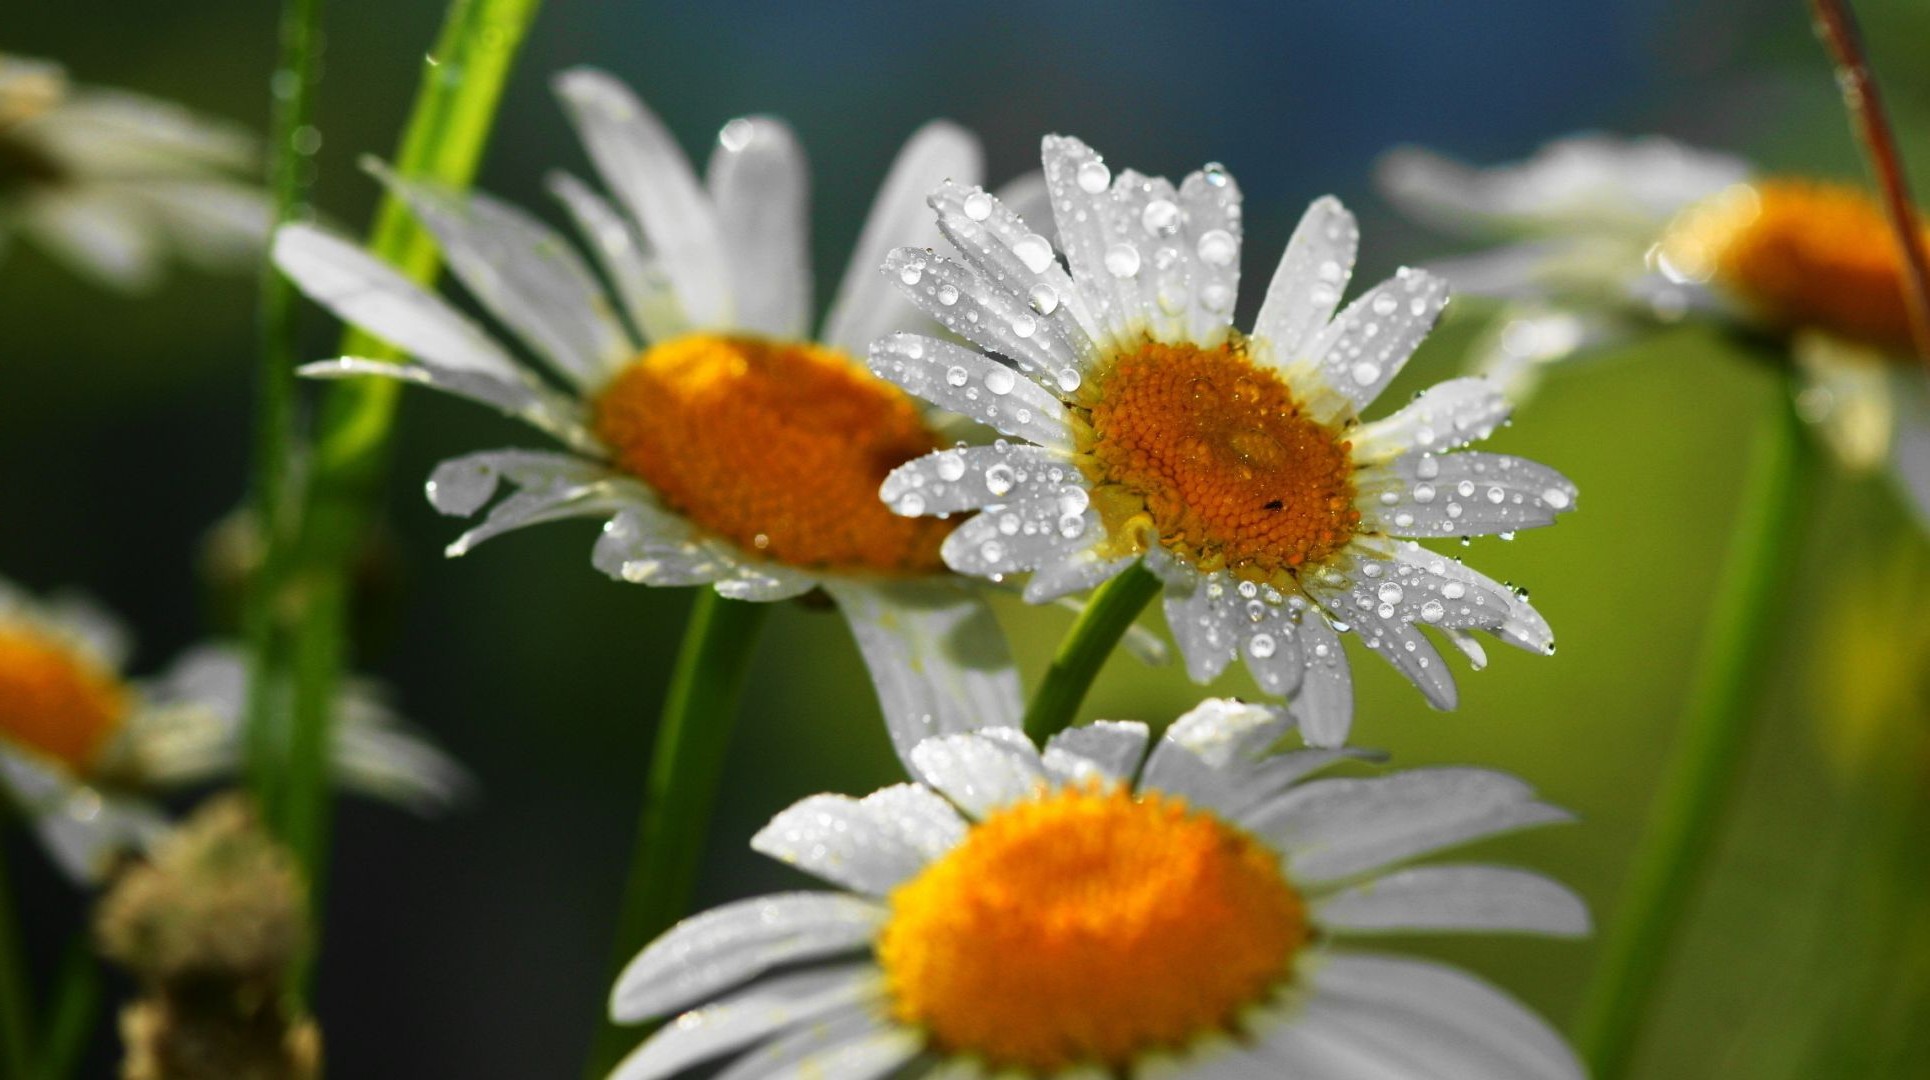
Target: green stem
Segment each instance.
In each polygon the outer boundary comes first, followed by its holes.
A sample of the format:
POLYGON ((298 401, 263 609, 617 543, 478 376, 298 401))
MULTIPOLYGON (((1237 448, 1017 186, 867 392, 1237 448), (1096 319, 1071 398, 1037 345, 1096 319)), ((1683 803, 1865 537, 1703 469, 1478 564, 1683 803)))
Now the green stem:
MULTIPOLYGON (((30 1041, 34 1023, 33 1010, 19 931, 18 915, 13 902, 12 885, 4 849, 0 847, 0 1080, 27 1080, 30 1076, 30 1041)), ((0 805, 0 827, 13 819, 7 807, 0 805)))
MULTIPOLYGON (((686 913, 703 849, 752 649, 769 605, 726 600, 702 588, 693 607, 660 718, 613 946, 612 978, 635 953, 686 913)), ((606 1016, 595 1037, 586 1076, 601 1080, 636 1040, 636 1032, 612 1024, 606 1016)))
POLYGON ((1654 1006, 1665 965, 1697 887, 1730 794, 1741 771, 1752 723, 1761 710, 1769 663, 1800 548, 1805 511, 1814 501, 1819 461, 1786 396, 1779 394, 1773 419, 1758 435, 1742 497, 1742 513, 1734 529, 1673 757, 1662 780, 1650 828, 1635 857, 1628 889, 1609 933, 1579 1026, 1579 1043, 1595 1080, 1618 1080, 1628 1069, 1644 1022, 1654 1006))
POLYGON ((90 930, 85 927, 75 933, 66 950, 53 997, 50 1002, 45 1035, 38 1057, 36 1074, 39 1080, 67 1080, 74 1072, 82 1051, 96 1028, 101 1000, 100 966, 93 950, 90 930))
POLYGON ((1160 581, 1138 562, 1097 589, 1061 644, 1041 684, 1028 705, 1023 722, 1025 731, 1039 743, 1070 726, 1096 675, 1146 605, 1160 592, 1160 581))

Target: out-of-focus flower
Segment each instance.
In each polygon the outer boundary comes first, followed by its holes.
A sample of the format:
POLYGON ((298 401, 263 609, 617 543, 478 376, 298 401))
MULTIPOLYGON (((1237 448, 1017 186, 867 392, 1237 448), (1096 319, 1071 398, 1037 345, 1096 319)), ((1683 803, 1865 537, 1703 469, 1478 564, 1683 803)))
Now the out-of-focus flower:
POLYGON ((1837 581, 1818 613, 1809 678, 1812 713, 1819 725, 1818 738, 1828 756, 1844 775, 1864 784, 1880 778, 1905 791, 1921 793, 1930 779, 1930 620, 1922 614, 1930 600, 1930 560, 1913 536, 1873 552, 1851 552, 1834 572, 1837 581))
POLYGON ((265 192, 245 179, 257 166, 258 146, 248 133, 157 100, 122 91, 70 85, 62 68, 50 62, 0 54, 0 256, 15 235, 28 239, 81 274, 112 287, 132 291, 157 284, 171 255, 211 268, 252 266, 264 248, 272 216, 265 192))
POLYGON ((1531 393, 1544 365, 1631 340, 1661 323, 1703 317, 1785 340, 1794 371, 1798 410, 1847 468, 1863 471, 1888 462, 1925 526, 1930 528, 1930 389, 1910 339, 1902 255, 1882 208, 1865 192, 1844 184, 1788 177, 1754 177, 1746 161, 1652 137, 1628 140, 1592 135, 1559 140, 1522 163, 1478 170, 1412 147, 1392 152, 1380 165, 1381 186, 1390 199, 1417 219, 1499 245, 1434 267, 1458 289, 1510 301, 1476 358, 1476 369, 1499 380, 1517 402, 1531 393))
POLYGON ((1213 699, 1178 720, 1149 752, 1146 725, 1107 721, 1063 732, 1040 749, 1011 728, 937 737, 914 749, 915 782, 864 797, 813 796, 784 811, 753 839, 753 847, 848 890, 782 893, 739 902, 684 920, 634 958, 612 990, 612 1017, 630 1023, 683 1010, 617 1067, 617 1080, 654 1080, 752 1046, 727 1075, 807 1075, 846 1080, 896 1073, 973 1080, 991 1076, 1505 1078, 1581 1077, 1580 1066, 1554 1030, 1503 993, 1451 966, 1347 948, 1348 939, 1409 932, 1493 932, 1577 936, 1590 928, 1583 903, 1562 885, 1524 870, 1473 864, 1404 867, 1409 860, 1474 840, 1569 818, 1509 775, 1464 767, 1420 769, 1369 779, 1304 779, 1350 751, 1271 752, 1294 728, 1284 711, 1213 699), (797 963, 861 953, 833 966, 796 970, 797 963))
POLYGON ((1480 662, 1474 629, 1532 651, 1552 650, 1551 631, 1521 594, 1405 538, 1504 534, 1549 523, 1575 503, 1575 488, 1555 470, 1514 456, 1450 452, 1489 434, 1509 410, 1487 379, 1465 377, 1435 386, 1386 418, 1363 424, 1359 415, 1399 372, 1447 302, 1441 279, 1406 269, 1336 314, 1359 240, 1354 218, 1331 197, 1313 203, 1291 239, 1250 337, 1231 327, 1240 258, 1241 196, 1230 175, 1214 164, 1178 186, 1128 170, 1117 176, 1080 140, 1053 135, 1044 140, 1045 177, 1068 272, 1049 240, 992 194, 953 182, 932 194, 941 229, 963 259, 912 246, 893 251, 885 271, 919 305, 984 352, 917 334, 896 333, 871 347, 872 370, 918 395, 1026 442, 937 451, 894 471, 880 494, 901 515, 978 512, 946 539, 941 554, 956 571, 991 577, 1033 570, 1024 595, 1038 603, 1095 586, 1142 560, 1165 582, 1165 612, 1193 679, 1210 681, 1238 654, 1266 692, 1294 697, 1313 742, 1342 743, 1352 717, 1352 680, 1338 633, 1348 630, 1396 666, 1440 709, 1456 704, 1454 680, 1421 626, 1439 628, 1480 662))
POLYGON ((597 71, 571 70, 556 85, 620 211, 578 180, 560 173, 551 180, 613 286, 613 299, 568 242, 529 215, 485 195, 460 195, 381 173, 437 238, 455 276, 567 386, 561 391, 446 303, 344 241, 306 226, 285 227, 275 240, 276 261, 312 298, 416 357, 403 365, 347 357, 303 369, 327 377, 376 375, 425 384, 504 410, 557 438, 568 452, 493 450, 444 462, 427 485, 431 502, 446 514, 475 514, 505 482, 519 491, 494 505, 484 522, 449 545, 452 556, 513 528, 576 516, 605 520, 591 562, 616 579, 657 586, 708 585, 732 600, 777 601, 821 589, 836 601, 868 662, 894 742, 901 755, 925 735, 1018 716, 1018 681, 984 598, 947 570, 938 553, 950 525, 895 517, 877 500, 877 486, 891 468, 942 445, 934 418, 852 358, 874 336, 917 317, 874 273, 892 242, 933 233, 921 200, 944 178, 976 179, 981 153, 969 133, 941 121, 919 131, 901 153, 873 207, 838 295, 813 339, 805 156, 790 128, 767 116, 735 120, 723 127, 702 181, 658 119, 619 82, 597 71))
MULTIPOLYGON (((69 597, 42 602, 0 579, 0 793, 31 820, 52 857, 76 880, 97 881, 124 851, 145 847, 167 830, 167 819, 152 799, 162 791, 234 773, 241 763, 247 665, 239 649, 215 644, 192 648, 158 678, 131 682, 122 673, 129 642, 119 623, 90 604, 69 597)), ((347 687, 338 705, 332 756, 336 780, 349 787, 425 812, 446 805, 469 785, 461 767, 398 722, 373 684, 357 681, 347 687)))

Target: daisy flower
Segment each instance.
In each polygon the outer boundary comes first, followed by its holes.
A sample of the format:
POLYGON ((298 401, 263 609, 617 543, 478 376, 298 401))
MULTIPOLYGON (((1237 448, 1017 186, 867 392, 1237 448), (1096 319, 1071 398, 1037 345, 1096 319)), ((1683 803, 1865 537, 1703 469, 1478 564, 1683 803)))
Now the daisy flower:
POLYGON ((612 1080, 656 1080, 726 1054, 744 1053, 718 1075, 736 1080, 805 1075, 841 1080, 876 1077, 1313 1078, 1548 1080, 1583 1076, 1573 1054, 1544 1022, 1492 986, 1447 965, 1349 948, 1350 938, 1414 932, 1588 933, 1584 904, 1564 886, 1524 870, 1473 864, 1404 866, 1409 860, 1469 841, 1569 818, 1509 775, 1470 768, 1425 768, 1368 779, 1305 779, 1349 751, 1269 752, 1294 726, 1285 711, 1211 699, 1177 721, 1149 751, 1145 724, 1106 721, 1060 733, 1040 751, 1018 730, 999 728, 927 739, 911 755, 918 780, 863 797, 811 796, 778 815, 751 845, 843 889, 758 896, 695 916, 671 929, 628 964, 611 993, 612 1017, 629 1023, 681 1011, 615 1069, 612 1080), (857 953, 833 966, 795 966, 857 953))
POLYGON ((1024 442, 941 450, 893 471, 880 494, 901 515, 977 512, 946 539, 941 554, 956 571, 992 577, 1033 570, 1024 595, 1035 603, 1093 587, 1141 561, 1165 582, 1165 612, 1193 679, 1210 681, 1240 654, 1264 691, 1298 698, 1312 742, 1340 744, 1352 719, 1352 686, 1338 633, 1350 630, 1409 677, 1437 708, 1454 706, 1453 677, 1419 626, 1435 626, 1478 658, 1473 629, 1534 651, 1553 648, 1547 624, 1516 592, 1404 538, 1504 533, 1548 523, 1575 502, 1575 488, 1555 471, 1518 457, 1450 452, 1492 431, 1508 407, 1486 380, 1465 377, 1435 386, 1383 419, 1362 424, 1360 414, 1397 374, 1447 302, 1439 279, 1406 269, 1335 314, 1356 254, 1355 219, 1331 197, 1313 203, 1293 235, 1250 336, 1231 326, 1241 256, 1239 188, 1217 164, 1174 184, 1126 170, 1117 176, 1078 139, 1044 139, 1044 174, 1066 266, 1047 238, 991 194, 953 182, 936 189, 930 201, 960 260, 911 246, 892 252, 885 271, 918 304, 983 351, 905 332, 872 345, 872 370, 915 393, 1024 442))
POLYGON ((1599 351, 1685 317, 1699 318, 1784 341, 1794 366, 1798 410, 1846 468, 1863 471, 1888 463, 1921 519, 1930 527, 1930 391, 1910 337, 1902 256, 1883 210, 1867 192, 1846 184, 1792 176, 1755 176, 1747 161, 1663 140, 1585 136, 1556 141, 1523 163, 1476 169, 1415 148, 1395 152, 1382 162, 1380 177, 1389 199, 1421 221, 1494 242, 1499 246, 1436 266, 1459 289, 1510 301, 1478 360, 1478 369, 1500 380, 1515 400, 1525 399, 1546 364, 1599 351))
POLYGON ((300 287, 340 316, 416 356, 409 365, 345 358, 303 368, 310 376, 389 376, 472 398, 521 418, 565 444, 566 451, 493 450, 444 462, 427 485, 431 502, 446 514, 472 515, 505 483, 517 490, 447 549, 455 556, 508 529, 575 516, 605 521, 591 562, 616 579, 657 586, 707 585, 735 601, 777 601, 822 589, 846 617, 869 666, 900 753, 928 733, 960 728, 971 717, 1015 718, 1019 684, 985 600, 948 572, 938 553, 950 526, 895 517, 875 497, 888 470, 941 445, 933 423, 906 394, 871 376, 853 354, 913 313, 878 279, 874 268, 894 241, 927 232, 922 193, 947 177, 975 179, 980 169, 976 140, 952 124, 933 123, 916 134, 892 166, 828 316, 812 338, 805 157, 789 127, 767 117, 734 120, 723 128, 701 181, 660 121, 619 82, 597 71, 571 70, 555 85, 620 211, 576 178, 556 174, 551 180, 613 286, 612 298, 565 239, 523 212, 485 195, 463 196, 382 174, 436 237, 456 277, 564 383, 560 390, 448 304, 344 241, 303 225, 280 231, 275 260, 300 287))
MULTIPOLYGON (((167 790, 236 773, 241 763, 248 666, 239 648, 208 644, 188 651, 158 678, 134 681, 122 674, 130 642, 120 623, 88 602, 69 597, 43 601, 0 579, 0 795, 31 821, 53 859, 78 882, 98 881, 123 851, 143 848, 167 830, 167 817, 154 799, 167 790)), ((425 812, 447 805, 470 783, 462 768, 400 723, 372 684, 352 680, 340 699, 332 753, 338 783, 425 812)))
POLYGON ((70 86, 62 69, 51 62, 0 54, 0 256, 14 235, 29 239, 76 271, 105 285, 133 292, 157 284, 169 255, 214 268, 252 267, 265 244, 272 216, 266 193, 244 179, 256 171, 258 150, 254 139, 245 132, 165 102, 117 90, 70 86))

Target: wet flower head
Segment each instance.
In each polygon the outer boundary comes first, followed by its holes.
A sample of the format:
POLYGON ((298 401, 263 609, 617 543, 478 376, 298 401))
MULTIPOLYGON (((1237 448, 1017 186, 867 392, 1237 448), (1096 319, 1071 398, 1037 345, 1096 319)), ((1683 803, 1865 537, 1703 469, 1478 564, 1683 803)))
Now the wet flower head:
POLYGON ((76 774, 86 773, 121 726, 130 709, 131 694, 115 673, 77 644, 29 624, 0 618, 0 738, 57 762, 76 774))

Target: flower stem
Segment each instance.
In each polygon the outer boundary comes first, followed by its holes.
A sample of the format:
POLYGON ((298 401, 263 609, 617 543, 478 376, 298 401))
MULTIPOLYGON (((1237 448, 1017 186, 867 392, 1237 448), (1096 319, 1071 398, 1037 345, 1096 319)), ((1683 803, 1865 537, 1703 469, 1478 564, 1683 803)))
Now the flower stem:
MULTIPOLYGON (((612 978, 643 946, 685 914, 694 885, 752 650, 770 605, 724 600, 709 589, 699 589, 663 705, 619 915, 613 950, 612 978)), ((606 1019, 598 1027, 586 1075, 596 1080, 605 1076, 637 1038, 606 1019)))
POLYGON ((82 1051, 96 1028, 101 1001, 101 979, 100 964, 93 951, 90 927, 85 926, 74 934, 67 948, 53 995, 48 1004, 45 1034, 37 1056, 37 1080, 64 1080, 73 1075, 82 1051))
MULTIPOLYGON (((0 1080, 28 1080, 30 1073, 30 1043, 33 1024, 33 1010, 21 946, 17 912, 13 903, 12 884, 7 865, 4 848, 0 848, 0 1080)), ((13 816, 4 805, 0 805, 0 827, 10 822, 13 816)))
POLYGON ((1096 590, 1057 651, 1044 678, 1027 707, 1023 722, 1026 732, 1039 743, 1070 726, 1097 673, 1144 608, 1160 590, 1159 579, 1137 562, 1096 590))
POLYGON ((1734 529, 1678 739, 1650 820, 1654 823, 1638 848, 1624 899, 1606 941, 1579 1027, 1579 1043, 1594 1080, 1617 1080, 1625 1074, 1654 1001, 1664 969, 1746 755, 1748 737, 1763 703, 1764 680, 1799 552, 1805 510, 1813 504, 1819 467, 1815 450, 1785 394, 1779 393, 1773 418, 1757 436, 1742 497, 1742 513, 1734 529))

